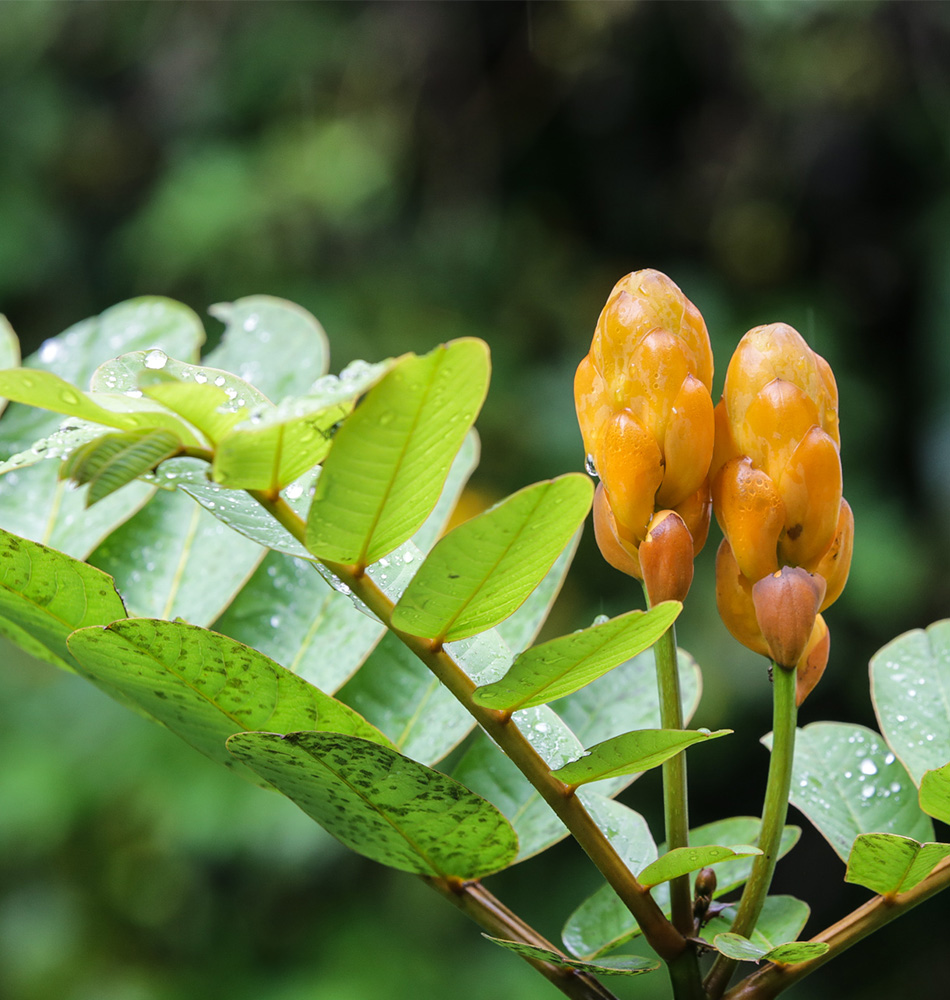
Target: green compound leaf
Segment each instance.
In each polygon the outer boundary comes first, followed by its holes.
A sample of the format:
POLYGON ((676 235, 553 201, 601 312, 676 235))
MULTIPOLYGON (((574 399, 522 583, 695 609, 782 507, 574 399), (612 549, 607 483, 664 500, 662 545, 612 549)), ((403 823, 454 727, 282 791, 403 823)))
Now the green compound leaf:
POLYGON ((111 694, 116 690, 208 757, 231 768, 236 766, 224 743, 234 733, 265 728, 285 733, 305 725, 308 730, 342 732, 383 743, 388 740, 355 712, 250 648, 223 636, 186 623, 144 619, 129 619, 106 626, 80 629, 69 638, 69 648, 79 665, 79 672, 111 694))
MULTIPOLYGON (((192 310, 172 300, 150 297, 120 303, 99 316, 84 320, 46 342, 24 364, 33 371, 51 372, 75 386, 86 386, 101 359, 126 351, 159 348, 177 357, 195 358, 205 335, 200 322, 192 310)), ((34 468, 11 472, 0 478, 0 518, 5 528, 83 559, 115 527, 142 505, 153 490, 145 484, 132 484, 89 509, 84 509, 83 495, 58 482, 54 463, 42 463, 34 468)), ((34 443, 55 433, 62 421, 59 415, 14 402, 0 420, 0 458, 28 451, 34 443)), ((113 396, 114 405, 155 406, 152 401, 113 396)), ((75 417, 66 423, 81 424, 75 417)))
POLYGON ((390 362, 371 365, 364 362, 354 362, 339 377, 328 375, 320 379, 306 395, 290 397, 275 406, 269 404, 257 407, 243 416, 218 442, 211 474, 215 481, 234 489, 280 490, 325 458, 330 449, 336 425, 351 412, 357 397, 377 383, 390 366, 390 362))
POLYGON ((925 772, 942 766, 950 760, 950 619, 934 623, 925 630, 917 629, 901 635, 885 646, 871 659, 870 668, 873 703, 882 733, 893 751, 904 764, 918 787, 925 772))
POLYGON ((825 942, 790 942, 766 951, 746 938, 734 933, 728 932, 714 936, 713 945, 718 951, 730 958, 740 961, 758 962, 763 961, 792 965, 812 960, 826 953, 830 946, 825 942))
POLYGON ((921 844, 910 838, 889 834, 863 834, 855 840, 850 853, 845 881, 863 886, 882 895, 893 895, 910 890, 925 878, 937 864, 950 854, 950 845, 933 843, 921 844))
POLYGON ((327 372, 329 361, 329 346, 322 326, 306 309, 289 301, 267 295, 255 295, 239 299, 232 303, 220 303, 209 307, 209 313, 226 325, 220 344, 205 359, 206 363, 233 373, 254 385, 274 402, 306 391, 313 382, 327 372))
POLYGON ((0 634, 30 654, 62 668, 73 670, 77 665, 67 647, 66 639, 74 629, 107 623, 126 616, 126 611, 109 577, 104 573, 57 551, 0 530, 0 634))
POLYGON ((60 472, 61 478, 70 479, 78 485, 89 484, 85 505, 91 506, 156 467, 159 463, 175 454, 181 448, 181 442, 175 434, 166 430, 145 430, 103 435, 74 451, 64 463, 60 472))
MULTIPOLYGON (((780 895, 767 897, 764 903, 755 928, 748 940, 768 952, 779 945, 796 940, 805 926, 810 915, 810 908, 807 903, 792 896, 780 895)), ((736 905, 728 905, 704 926, 701 933, 704 939, 711 940, 721 933, 729 933, 737 914, 736 905)))
MULTIPOLYGON (((641 933, 640 929, 628 910, 609 886, 605 885, 586 900, 571 914, 561 934, 568 950, 580 957, 591 958, 613 949, 641 933)), ((761 824, 755 817, 733 817, 691 830, 689 836, 691 847, 704 847, 727 841, 756 843, 761 824)), ((723 861, 716 866, 717 886, 714 896, 718 898, 742 885, 750 875, 754 859, 750 856, 723 861)), ((782 834, 779 856, 784 856, 796 843, 801 831, 798 827, 786 826, 782 834)), ((652 894, 665 914, 670 915, 669 886, 664 883, 657 886, 652 894)), ((692 894, 695 875, 690 874, 692 894)))
POLYGON ((602 623, 529 649, 518 657, 503 679, 475 691, 474 698, 477 703, 494 709, 511 711, 546 703, 573 693, 630 658, 649 648, 664 634, 683 608, 679 602, 669 601, 660 604, 649 611, 633 611, 602 623))
POLYGON ((921 809, 929 815, 945 823, 950 824, 950 762, 942 767, 925 772, 921 781, 919 793, 919 802, 921 809))
POLYGON ((642 884, 648 888, 711 865, 730 859, 753 856, 762 854, 761 850, 750 845, 738 845, 728 846, 713 845, 701 847, 688 847, 678 848, 668 852, 640 872, 638 877, 642 884))
POLYGON ((196 625, 208 625, 221 614, 257 567, 266 552, 259 545, 235 534, 183 494, 159 490, 145 506, 112 533, 89 557, 91 563, 112 576, 131 614, 142 617, 172 619, 180 617, 196 625))
MULTIPOLYGON (((918 806, 914 787, 906 771, 878 734, 864 727, 840 723, 818 722, 797 731, 790 796, 790 802, 802 811, 828 841, 842 860, 847 861, 854 840, 862 833, 883 832, 907 836, 922 842, 933 840, 933 826, 918 806)), ((766 746, 771 746, 771 735, 762 739, 766 746)))
POLYGON ((331 733, 298 732, 283 737, 265 732, 236 735, 228 741, 229 752, 272 784, 345 845, 378 862, 404 871, 445 878, 477 879, 508 866, 517 854, 517 839, 508 821, 492 805, 453 779, 373 742, 331 733))
POLYGON ((337 434, 318 481, 307 524, 307 547, 320 558, 347 564, 370 564, 391 552, 419 528, 436 503, 451 464, 484 399, 489 379, 488 347, 480 340, 461 338, 420 357, 405 357, 375 386, 337 434))
POLYGON ((493 627, 516 610, 541 581, 585 519, 593 495, 589 478, 574 473, 524 488, 492 508, 458 526, 438 542, 393 611, 393 627, 411 634, 448 641, 463 639, 493 627))
POLYGON ((81 391, 51 372, 21 368, 0 371, 0 395, 14 401, 123 430, 141 430, 159 428, 170 430, 189 445, 196 446, 200 443, 190 429, 175 415, 147 399, 132 399, 121 394, 98 393, 94 396, 81 391))
POLYGON ((570 785, 578 785, 598 780, 643 772, 656 767, 681 751, 694 744, 729 734, 733 730, 703 731, 647 729, 627 733, 591 747, 584 756, 553 772, 553 776, 570 785))
POLYGON ((659 961, 635 956, 612 956, 597 963, 593 963, 571 958, 547 948, 497 938, 483 933, 486 939, 521 956, 548 962, 557 966, 569 968, 597 975, 617 975, 630 976, 639 975, 657 970, 660 966, 659 961))

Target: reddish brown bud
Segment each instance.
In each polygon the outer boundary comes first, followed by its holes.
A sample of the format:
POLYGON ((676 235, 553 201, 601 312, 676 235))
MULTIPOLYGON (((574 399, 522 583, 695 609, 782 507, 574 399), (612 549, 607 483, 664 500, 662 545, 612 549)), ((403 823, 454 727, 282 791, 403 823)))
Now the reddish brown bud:
POLYGON ((674 510, 664 510, 656 514, 650 522, 646 536, 638 550, 639 562, 650 606, 669 600, 684 601, 693 579, 693 539, 684 521, 674 510))
POLYGON ((781 668, 794 669, 804 652, 814 629, 816 619, 826 588, 824 579, 799 567, 786 566, 755 583, 751 589, 757 623, 769 649, 771 657, 781 668))

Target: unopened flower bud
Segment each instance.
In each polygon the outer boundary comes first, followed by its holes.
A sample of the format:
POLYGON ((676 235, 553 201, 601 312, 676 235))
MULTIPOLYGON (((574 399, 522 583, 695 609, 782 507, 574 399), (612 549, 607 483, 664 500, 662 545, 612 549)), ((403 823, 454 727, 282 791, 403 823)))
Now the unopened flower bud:
POLYGON ((624 541, 619 535, 615 518, 606 498, 606 494, 602 483, 596 488, 593 504, 593 523, 596 542, 605 560, 616 569, 638 579, 642 577, 636 546, 624 541))
POLYGON ((757 624, 766 643, 771 657, 781 667, 794 670, 811 637, 826 587, 824 579, 801 568, 786 566, 752 585, 752 596, 757 624))
POLYGON ((650 606, 669 600, 684 601, 692 581, 694 569, 693 539, 682 517, 674 511, 666 510, 658 513, 651 520, 646 537, 638 549, 639 562, 650 606))

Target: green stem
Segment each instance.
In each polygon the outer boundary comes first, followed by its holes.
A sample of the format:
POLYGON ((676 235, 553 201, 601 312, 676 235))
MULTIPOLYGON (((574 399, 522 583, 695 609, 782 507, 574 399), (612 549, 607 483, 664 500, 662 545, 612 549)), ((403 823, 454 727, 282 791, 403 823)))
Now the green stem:
MULTIPOLYGON (((796 695, 796 671, 785 669, 773 663, 773 743, 758 847, 764 852, 755 858, 750 877, 744 888, 731 931, 748 937, 756 925, 769 889, 780 849, 780 843, 787 813, 792 771, 797 716, 796 695)), ((712 1000, 717 1000, 724 992, 736 966, 736 961, 719 955, 705 981, 706 990, 712 1000)))
POLYGON ((950 857, 941 862, 925 879, 912 889, 895 897, 876 896, 833 925, 813 937, 811 941, 829 943, 829 950, 814 960, 794 965, 782 965, 766 964, 738 984, 727 994, 724 1000, 771 1000, 867 936, 937 893, 950 887, 950 857))
MULTIPOLYGON (((670 961, 682 955, 688 948, 686 939, 667 919, 648 890, 636 879, 571 787, 554 778, 547 764, 513 722, 509 714, 478 706, 472 699, 475 683, 444 649, 441 643, 410 635, 393 628, 391 622, 393 603, 365 572, 365 568, 322 561, 387 627, 394 636, 416 655, 467 710, 519 769, 561 820, 594 863, 639 924, 646 939, 662 959, 670 961)), ((284 500, 259 491, 248 492, 301 543, 305 545, 305 524, 284 500)))
MULTIPOLYGON (((686 757, 683 751, 662 765, 665 831, 668 850, 689 846, 689 832, 686 757)), ((683 730, 684 724, 678 666, 675 626, 671 626, 654 646, 654 651, 662 728, 683 730)), ((700 1000, 704 997, 696 952, 690 948, 668 966, 675 1000, 700 1000)), ((672 923, 684 937, 689 938, 695 933, 689 876, 685 875, 670 881, 672 923)))
MULTIPOLYGON (((563 955, 561 951, 503 904, 478 881, 467 882, 422 876, 422 880, 448 900, 492 936, 538 947, 563 955)), ((615 996, 594 977, 588 973, 527 956, 521 955, 523 959, 531 965, 564 994, 574 1000, 618 1000, 615 996)))

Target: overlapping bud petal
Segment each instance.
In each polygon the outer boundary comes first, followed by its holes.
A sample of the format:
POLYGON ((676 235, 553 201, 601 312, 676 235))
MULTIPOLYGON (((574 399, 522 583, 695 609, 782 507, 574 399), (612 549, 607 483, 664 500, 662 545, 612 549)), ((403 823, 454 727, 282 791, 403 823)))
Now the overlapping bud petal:
MULTIPOLYGON (((714 364, 706 326, 698 310, 669 278, 654 269, 627 274, 614 288, 599 318, 589 353, 577 369, 574 388, 577 413, 586 452, 601 481, 594 502, 595 534, 603 555, 615 567, 642 580, 643 570, 638 550, 648 536, 657 510, 674 513, 688 532, 694 555, 705 542, 710 516, 708 473, 714 445, 714 419, 710 391, 714 364)), ((668 538, 677 552, 661 556, 655 543, 650 565, 663 565, 667 580, 661 587, 669 590, 672 565, 682 565, 682 532, 672 521, 656 537, 668 538)))
POLYGON ((725 536, 717 560, 717 598, 723 620, 740 642, 790 668, 807 660, 812 687, 827 660, 828 632, 819 614, 839 596, 849 572, 853 531, 853 515, 842 495, 837 388, 830 367, 792 327, 780 323, 751 329, 741 340, 727 370, 723 397, 716 409, 716 442, 711 471, 714 511, 725 536))

